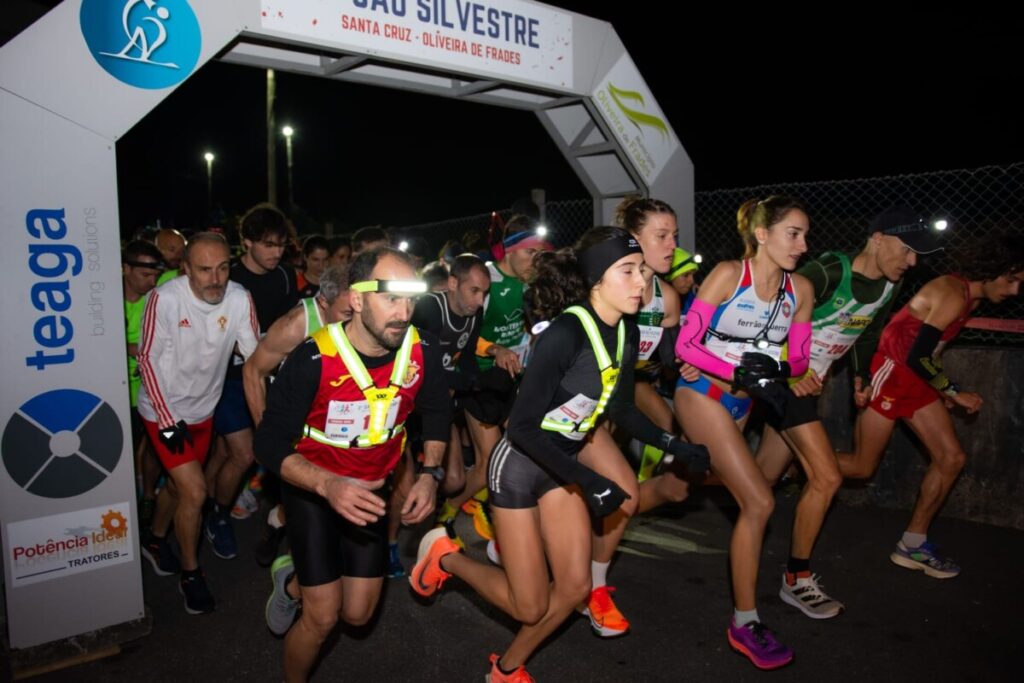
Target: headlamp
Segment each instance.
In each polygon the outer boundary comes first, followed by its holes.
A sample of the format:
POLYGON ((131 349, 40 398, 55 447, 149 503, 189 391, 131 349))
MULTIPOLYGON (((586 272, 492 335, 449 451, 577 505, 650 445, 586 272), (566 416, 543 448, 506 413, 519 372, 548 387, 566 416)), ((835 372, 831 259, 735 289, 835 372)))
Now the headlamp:
POLYGON ((359 292, 370 292, 387 293, 407 295, 413 295, 426 293, 427 287, 426 282, 415 280, 369 280, 351 284, 349 289, 359 292))

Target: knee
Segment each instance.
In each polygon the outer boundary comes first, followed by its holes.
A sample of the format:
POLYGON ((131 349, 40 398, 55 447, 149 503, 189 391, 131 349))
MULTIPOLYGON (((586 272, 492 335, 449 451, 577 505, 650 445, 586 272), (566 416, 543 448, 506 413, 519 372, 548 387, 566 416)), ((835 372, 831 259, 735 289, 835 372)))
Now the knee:
POLYGON ((202 507, 206 500, 207 496, 207 489, 205 480, 199 476, 197 479, 184 482, 179 482, 176 487, 176 495, 180 504, 189 509, 198 509, 202 507))
POLYGON ((631 517, 637 513, 639 502, 639 486, 634 476, 628 482, 619 482, 620 486, 629 497, 622 504, 619 511, 627 517, 631 517))
POLYGON ((549 606, 549 596, 545 594, 531 597, 530 599, 514 602, 514 618, 524 625, 533 625, 537 623, 544 617, 548 610, 549 606))
POLYGON ((464 489, 466 483, 465 470, 461 467, 452 467, 447 471, 443 487, 443 491, 448 495, 456 495, 464 489))
POLYGON ((960 474, 966 463, 966 455, 961 449, 957 448, 945 452, 935 459, 935 463, 943 474, 954 477, 960 474))
POLYGON ((304 604, 302 613, 301 620, 305 627, 321 641, 325 640, 338 623, 339 617, 338 609, 325 609, 313 607, 308 604, 304 604))
POLYGON ((759 490, 750 494, 740 504, 741 508, 744 512, 760 521, 765 522, 769 519, 774 510, 775 502, 770 490, 765 486, 763 490, 759 490))
POLYGON ((838 490, 842 483, 842 477, 837 467, 833 466, 823 468, 816 468, 814 476, 809 479, 809 484, 813 489, 829 498, 833 497, 838 490))
POLYGON ((375 604, 367 604, 361 606, 349 607, 348 605, 343 609, 342 618, 347 624, 354 626, 365 626, 373 616, 375 604))

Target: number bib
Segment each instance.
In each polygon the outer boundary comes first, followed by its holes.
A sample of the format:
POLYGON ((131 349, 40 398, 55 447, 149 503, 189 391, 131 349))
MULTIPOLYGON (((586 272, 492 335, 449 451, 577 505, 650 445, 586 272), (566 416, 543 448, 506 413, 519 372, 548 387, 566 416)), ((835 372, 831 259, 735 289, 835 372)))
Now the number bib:
MULTIPOLYGON (((333 401, 329 402, 324 432, 328 438, 351 441, 369 433, 370 413, 370 404, 366 401, 333 401)), ((385 429, 392 429, 395 425, 401 400, 401 396, 397 396, 390 402, 385 423, 385 429)))
POLYGON ((645 361, 649 360, 658 346, 664 333, 665 328, 645 325, 639 325, 640 337, 638 352, 638 361, 645 361))
MULTIPOLYGON (((577 394, 573 398, 545 414, 545 420, 550 420, 555 423, 571 426, 575 425, 589 418, 594 412, 598 404, 598 400, 592 399, 581 394, 577 394)), ((561 435, 573 440, 581 440, 586 436, 587 432, 567 431, 561 435)))
POLYGON ((857 338, 831 328, 826 328, 815 332, 810 351, 810 367, 820 377, 824 377, 832 363, 846 354, 857 338))

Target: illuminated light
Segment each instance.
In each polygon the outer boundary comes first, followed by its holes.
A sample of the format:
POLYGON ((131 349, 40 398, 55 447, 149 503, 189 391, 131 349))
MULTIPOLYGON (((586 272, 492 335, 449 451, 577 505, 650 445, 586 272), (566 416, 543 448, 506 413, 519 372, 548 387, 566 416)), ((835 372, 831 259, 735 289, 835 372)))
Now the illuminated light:
POLYGON ((215 159, 215 155, 211 152, 206 152, 203 156, 203 157, 207 163, 211 163, 215 159))
POLYGON ((699 254, 695 254, 693 258, 693 261, 698 264, 701 264, 703 261, 703 256, 699 254))
POLYGON ((403 251, 407 251, 409 247, 409 243, 408 242, 404 240, 400 242, 398 246, 399 250, 403 251))
POLYGON ((548 229, 543 225, 541 225, 536 228, 536 232, 537 236, 541 237, 545 237, 548 233, 548 229))
POLYGON ((287 125, 282 128, 282 133, 286 138, 290 138, 294 133, 294 128, 289 125, 287 125))
POLYGON ((949 226, 948 221, 944 220, 945 219, 941 219, 934 222, 934 228, 939 231, 945 231, 949 226))

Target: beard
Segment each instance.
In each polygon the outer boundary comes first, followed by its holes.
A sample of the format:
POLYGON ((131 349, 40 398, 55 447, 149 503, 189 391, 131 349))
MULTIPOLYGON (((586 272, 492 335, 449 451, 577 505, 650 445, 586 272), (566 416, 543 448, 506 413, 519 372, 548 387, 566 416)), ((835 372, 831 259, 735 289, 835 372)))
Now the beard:
POLYGON ((364 301, 363 309, 360 315, 364 328, 382 347, 393 351, 398 349, 401 345, 410 323, 397 321, 379 325, 371 311, 371 307, 364 301))

